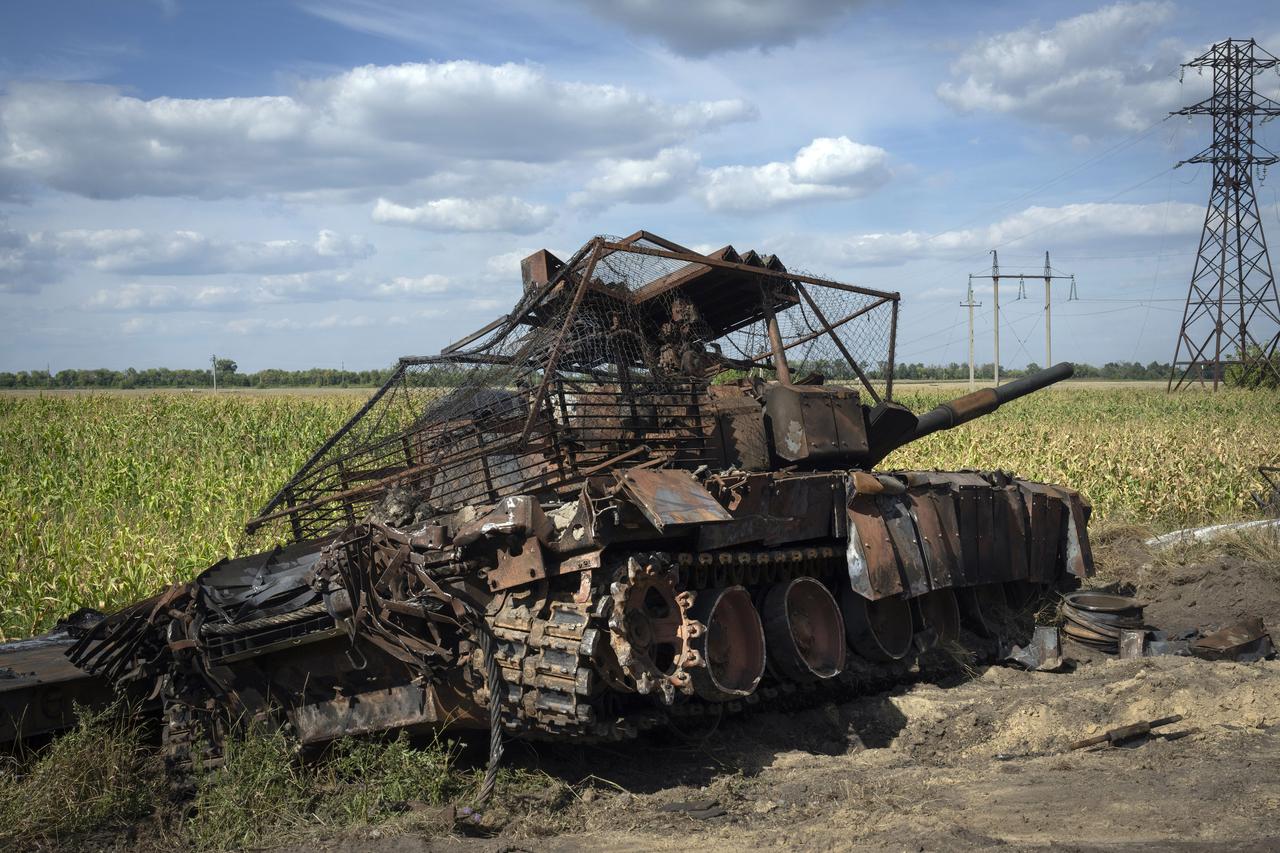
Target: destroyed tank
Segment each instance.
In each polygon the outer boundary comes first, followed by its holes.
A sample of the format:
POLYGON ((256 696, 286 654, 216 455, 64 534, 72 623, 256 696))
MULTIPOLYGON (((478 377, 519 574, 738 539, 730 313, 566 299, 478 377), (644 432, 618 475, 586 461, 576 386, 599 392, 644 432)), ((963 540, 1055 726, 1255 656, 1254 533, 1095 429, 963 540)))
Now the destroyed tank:
POLYGON ((851 694, 906 676, 934 651, 959 645, 988 658, 1006 642, 1036 594, 1092 573, 1085 500, 1067 487, 1030 482, 999 471, 893 471, 877 467, 895 449, 1072 375, 1069 363, 962 397, 919 416, 891 400, 899 296, 788 270, 777 257, 725 248, 705 255, 643 231, 626 238, 596 237, 565 262, 542 250, 522 262, 523 293, 513 310, 434 356, 401 358, 388 382, 316 452, 247 525, 248 542, 278 543, 251 555, 222 560, 194 579, 108 617, 75 642, 68 655, 78 668, 120 688, 160 698, 168 758, 178 768, 216 758, 222 733, 238 721, 284 722, 304 745, 387 730, 490 728, 507 736, 592 741, 626 739, 659 724, 758 707, 789 707, 851 694))

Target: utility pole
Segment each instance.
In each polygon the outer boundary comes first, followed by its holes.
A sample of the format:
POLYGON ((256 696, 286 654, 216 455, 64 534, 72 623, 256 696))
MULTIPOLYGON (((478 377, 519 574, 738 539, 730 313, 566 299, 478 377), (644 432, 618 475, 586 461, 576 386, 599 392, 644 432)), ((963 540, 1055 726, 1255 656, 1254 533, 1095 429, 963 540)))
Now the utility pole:
MULTIPOLYGON (((1000 333, 999 288, 1000 280, 1017 278, 1019 282, 1019 299, 1025 298, 1025 274, 1000 273, 997 250, 991 249, 992 267, 989 276, 993 283, 994 333, 994 351, 993 380, 995 385, 999 386, 1000 354, 1000 333)), ((1069 302, 1076 299, 1076 284, 1073 274, 1063 274, 1055 273, 1049 263, 1049 254, 1046 250, 1043 277, 1046 286, 1045 297, 1046 366, 1052 365, 1051 320, 1051 284, 1054 279, 1069 279, 1071 283, 1069 302)), ((972 280, 975 276, 971 275, 969 301, 972 302, 972 280)), ((979 279, 988 276, 979 274, 979 279)))
POLYGON ((968 352, 969 386, 970 391, 975 390, 974 307, 981 307, 981 303, 974 302, 973 285, 973 277, 972 273, 969 277, 967 297, 965 302, 959 303, 963 307, 968 307, 968 352))
POLYGON ((992 267, 994 322, 994 348, 993 371, 993 384, 999 387, 1000 353, 1000 340, 999 336, 1000 324, 999 297, 999 283, 1000 277, 997 251, 992 248, 992 267))
POLYGON ((1051 286, 1053 277, 1049 257, 1049 252, 1045 251, 1044 275, 1045 287, 1045 319, 1046 353, 1045 367, 1053 366, 1052 354, 1051 331, 1051 286))
POLYGON ((1255 92, 1254 78, 1263 71, 1280 67, 1280 59, 1257 45, 1254 40, 1230 39, 1214 44, 1207 52, 1185 64, 1183 68, 1212 68, 1214 91, 1209 98, 1171 114, 1176 115, 1211 115, 1213 122, 1212 142, 1206 149, 1182 163, 1212 163, 1213 183, 1167 389, 1175 391, 1197 381, 1204 386, 1206 369, 1211 373, 1215 391, 1229 366, 1238 366, 1242 385, 1253 387, 1280 381, 1280 301, 1265 239, 1253 181, 1253 171, 1276 163, 1280 159, 1254 139, 1254 117, 1272 118, 1280 115, 1280 103, 1255 92))
POLYGON ((216 368, 217 358, 216 360, 216 354, 211 356, 211 363, 213 383, 213 393, 217 393, 217 381, 216 368))

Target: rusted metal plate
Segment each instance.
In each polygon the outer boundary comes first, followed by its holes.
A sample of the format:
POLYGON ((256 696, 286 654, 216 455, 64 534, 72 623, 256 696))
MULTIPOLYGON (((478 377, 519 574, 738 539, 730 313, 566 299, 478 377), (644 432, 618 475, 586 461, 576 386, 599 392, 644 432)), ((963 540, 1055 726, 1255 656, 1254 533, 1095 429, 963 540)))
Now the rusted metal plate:
POLYGON ((615 473, 622 488, 659 532, 665 531, 668 527, 729 521, 734 517, 701 485, 687 472, 678 470, 631 469, 615 473))
POLYGON ((849 506, 850 534, 847 551, 849 576, 853 590, 868 599, 874 600, 903 593, 904 589, 893 544, 881 510, 876 501, 866 497, 853 499, 849 506))
POLYGON ((1044 523, 1046 528, 1039 576, 1031 579, 1051 584, 1060 573, 1066 543, 1069 511, 1067 504, 1060 496, 1053 495, 1046 498, 1044 523))
POLYGON ((1028 539, 1029 526, 1025 506, 1021 492, 1016 487, 1008 486, 996 490, 996 500, 1003 503, 1006 508, 1004 523, 996 533, 1006 540, 1010 575, 1015 581, 1028 579, 1029 566, 1028 539))
POLYGON ((1270 639, 1262 619, 1258 617, 1251 617, 1200 637, 1191 644, 1192 655, 1212 660, 1236 660, 1247 659, 1254 660, 1267 655, 1271 648, 1270 639))
POLYGON ((744 395, 739 387, 712 386, 708 390, 714 417, 713 439, 718 449, 722 467, 726 469, 735 468, 748 471, 766 471, 769 467, 769 457, 765 426, 762 408, 754 398, 744 395))
POLYGON ((1083 557, 1078 543, 1072 543, 1074 533, 1069 494, 1063 489, 1057 489, 1041 483, 1031 483, 1026 480, 1016 480, 1032 523, 1027 539, 1030 547, 1030 579, 1047 583, 1055 579, 1065 561, 1075 565, 1075 569, 1083 570, 1083 557))
POLYGON ((765 413, 772 432, 775 452, 785 460, 830 463, 866 452, 868 448, 865 424, 857 392, 835 386, 798 386, 770 385, 765 392, 765 413))
POLYGON ((986 479, 974 472, 911 471, 905 473, 909 486, 914 487, 921 486, 963 488, 989 488, 990 484, 986 479))
POLYGON ((342 737, 378 732, 441 721, 432 688, 410 683, 380 690, 375 690, 295 707, 289 715, 299 737, 304 744, 327 741, 342 737))
POLYGON ((522 545, 514 545, 508 548, 496 548, 497 568, 489 570, 487 577, 488 586, 491 591, 498 591, 542 579, 547 576, 546 564, 543 558, 541 544, 536 536, 529 536, 522 545))
POLYGON ((875 499, 881 506, 882 514, 898 558, 905 586, 913 596, 929 592, 929 581, 917 531, 911 516, 908 500, 900 496, 879 496, 875 499))
POLYGON ((995 540, 997 536, 995 525, 992 493, 989 487, 961 490, 971 493, 976 503, 976 511, 972 535, 976 538, 976 558, 974 577, 971 583, 986 583, 1005 580, 1005 565, 998 562, 995 540))
POLYGON ((937 589, 951 587, 962 578, 959 535, 955 525, 954 505, 948 494, 934 490, 915 491, 911 497, 911 507, 927 569, 930 589, 937 589))
MULTIPOLYGON (((992 572, 997 580, 1004 581, 1019 579, 1012 559, 1010 536, 1013 521, 1010 517, 1010 503, 1004 494, 988 489, 988 504, 991 509, 991 524, 985 531, 989 538, 991 553, 991 560, 987 567, 987 571, 992 572)), ((1020 579, 1025 579, 1026 573, 1024 561, 1020 579)))
POLYGON ((1091 507, 1081 494, 1074 490, 1059 486, 1046 486, 1054 493, 1060 496, 1065 503, 1066 522, 1060 549, 1060 558, 1067 571, 1081 578, 1090 577, 1095 572, 1091 548, 1087 534, 1087 524, 1091 507))
POLYGON ((978 517, 978 500, 976 492, 971 489, 955 490, 953 495, 960 541, 960 556, 961 576, 966 587, 980 584, 980 566, 977 531, 978 517))
POLYGON ((765 545, 770 545, 830 537, 832 532, 833 501, 835 496, 836 478, 830 475, 815 475, 780 478, 775 480, 769 496, 769 515, 775 521, 764 541, 765 545))

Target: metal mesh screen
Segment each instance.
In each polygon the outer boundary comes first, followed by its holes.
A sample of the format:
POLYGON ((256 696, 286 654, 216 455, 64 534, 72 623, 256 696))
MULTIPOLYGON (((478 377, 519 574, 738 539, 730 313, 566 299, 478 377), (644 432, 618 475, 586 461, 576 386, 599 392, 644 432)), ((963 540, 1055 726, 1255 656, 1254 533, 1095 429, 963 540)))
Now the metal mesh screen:
POLYGON ((774 368, 769 325, 773 315, 795 381, 818 381, 812 374, 857 387, 874 400, 889 396, 897 296, 790 272, 775 258, 726 249, 704 256, 642 231, 628 238, 595 237, 545 280, 526 278, 524 295, 511 313, 437 356, 402 358, 391 378, 352 419, 324 444, 249 525, 249 531, 273 527, 294 540, 316 539, 358 521, 394 486, 411 486, 417 496, 414 520, 423 520, 513 494, 571 495, 584 478, 617 465, 714 466, 718 460, 709 440, 716 424, 707 386, 753 374, 771 377, 774 368))

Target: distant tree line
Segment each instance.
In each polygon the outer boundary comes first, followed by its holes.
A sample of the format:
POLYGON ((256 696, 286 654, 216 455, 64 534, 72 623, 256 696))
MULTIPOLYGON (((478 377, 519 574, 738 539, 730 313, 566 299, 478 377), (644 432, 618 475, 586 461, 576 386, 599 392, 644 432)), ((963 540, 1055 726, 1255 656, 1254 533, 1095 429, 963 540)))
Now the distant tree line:
MULTIPOLYGON (((115 370, 99 368, 62 370, 52 374, 45 370, 0 372, 0 388, 21 389, 95 389, 208 388, 214 384, 211 370, 158 368, 115 370)), ((218 359, 218 387, 253 388, 333 387, 378 387, 389 378, 394 368, 355 371, 320 368, 301 370, 264 369, 253 373, 240 373, 234 360, 218 359)), ((1111 380, 1168 380, 1171 368, 1169 364, 1153 361, 1146 365, 1136 362, 1108 362, 1100 367, 1076 362, 1075 377, 1111 380)), ((926 365, 922 363, 900 363, 895 366, 895 378, 899 380, 962 380, 968 378, 968 363, 953 363, 945 365, 926 365)), ((841 381, 855 379, 843 361, 811 361, 804 364, 803 372, 817 372, 832 380, 841 381)), ((415 373, 415 384, 455 385, 458 379, 454 371, 437 367, 415 373)), ((1001 378, 1015 378, 1040 369, 1036 363, 1020 369, 1001 367, 1001 378)), ((979 378, 992 376, 992 364, 975 365, 975 373, 979 378)), ((872 379, 883 378, 882 366, 866 371, 872 379)))
MULTIPOLYGON (((1145 365, 1138 362, 1108 362, 1099 367, 1091 364, 1076 362, 1074 378, 1083 379, 1126 380, 1168 380, 1171 370, 1171 364, 1153 361, 1145 365)), ((927 365, 920 363, 895 364, 894 377, 899 380, 968 380, 968 363, 953 363, 945 365, 927 365)), ((1001 366, 1001 377, 1016 378, 1043 369, 1034 362, 1021 369, 1001 366)), ((991 377, 993 369, 992 362, 979 365, 975 364, 975 377, 991 377)))
MULTIPOLYGON (((11 372, 0 372, 0 388, 59 389, 95 389, 206 388, 213 386, 213 375, 210 370, 157 368, 116 370, 100 368, 60 370, 53 374, 43 370, 11 372)), ((394 368, 355 371, 318 368, 291 371, 271 368, 251 373, 238 373, 234 361, 219 359, 217 381, 218 387, 255 388, 325 387, 374 387, 384 384, 394 368)))

